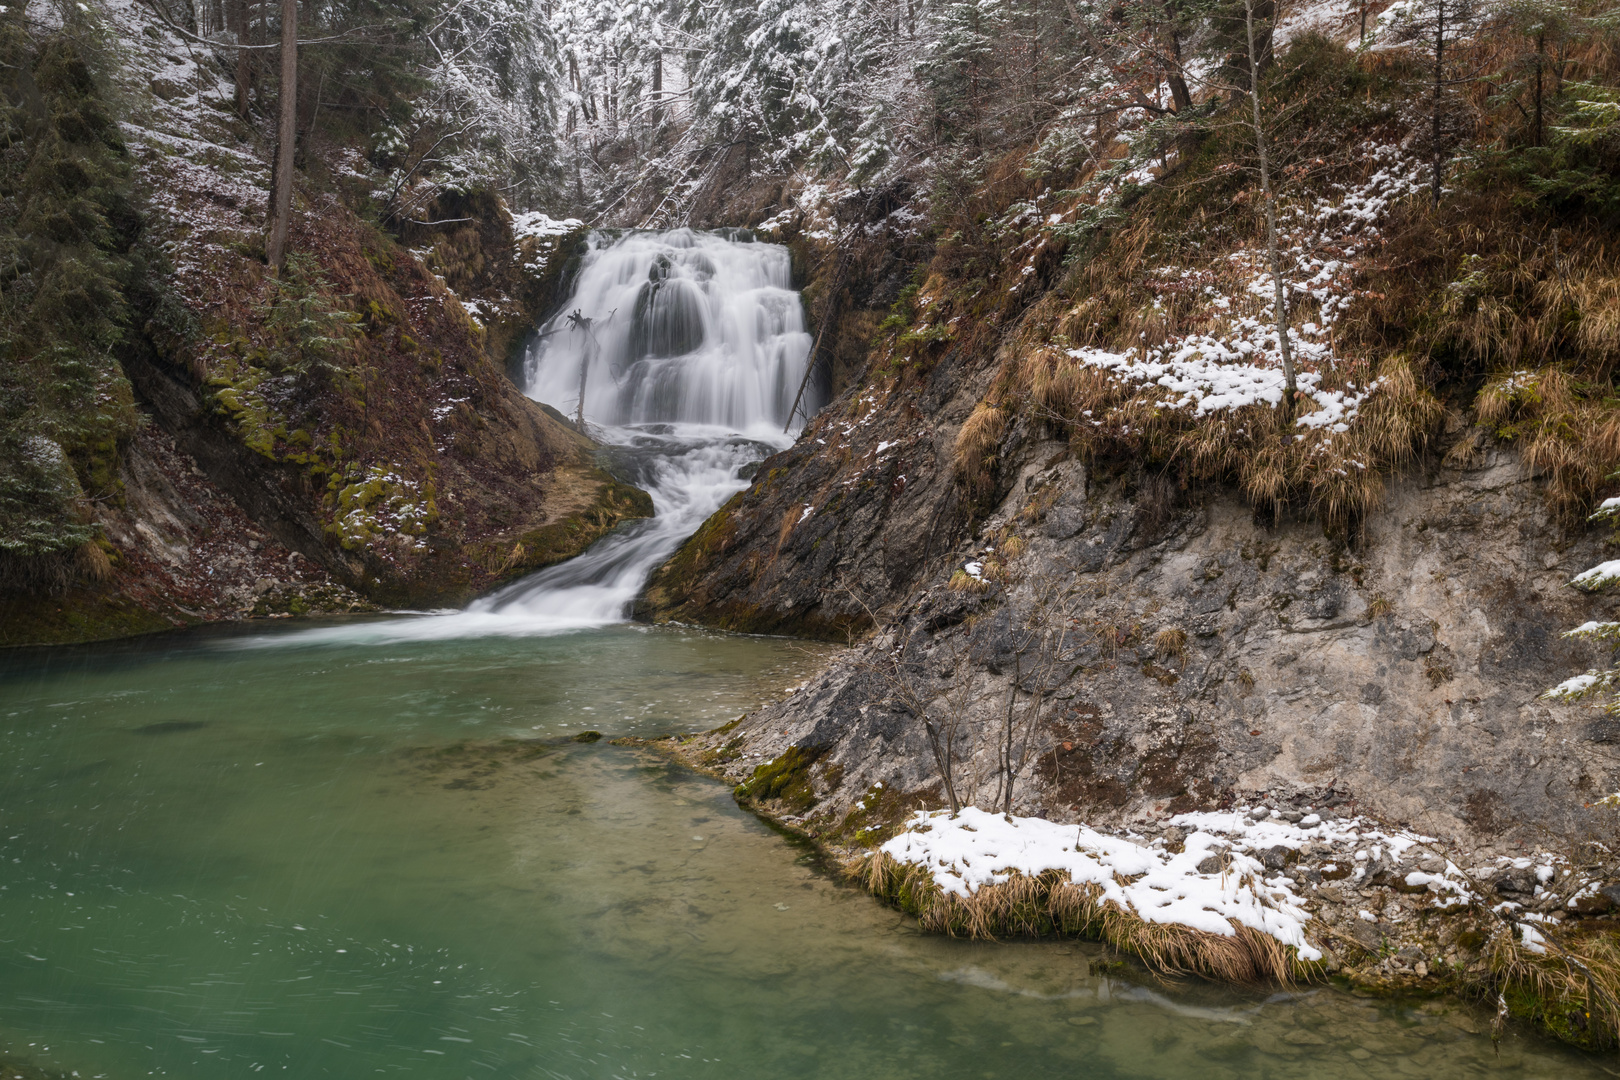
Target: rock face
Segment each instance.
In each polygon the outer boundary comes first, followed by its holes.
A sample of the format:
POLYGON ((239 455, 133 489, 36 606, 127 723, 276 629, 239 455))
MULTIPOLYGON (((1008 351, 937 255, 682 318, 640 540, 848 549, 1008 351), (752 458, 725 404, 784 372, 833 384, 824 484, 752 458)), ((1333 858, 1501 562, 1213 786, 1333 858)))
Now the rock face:
MULTIPOLYGON (((866 539, 844 564, 875 577, 892 614, 877 633, 791 697, 706 740, 712 762, 740 779, 794 745, 812 754, 805 824, 832 837, 947 799, 925 719, 949 747, 953 785, 960 802, 1098 825, 1270 798, 1353 810, 1477 848, 1611 833, 1613 812, 1590 804, 1620 784, 1619 725, 1539 694, 1597 659, 1559 635, 1607 607, 1565 584, 1601 556, 1598 535, 1570 539, 1545 513, 1539 486, 1508 452, 1488 451, 1468 471, 1437 466, 1391 483, 1383 510, 1366 521, 1359 544, 1336 547, 1312 523, 1259 521, 1234 491, 1168 492, 1121 463, 1085 468, 1060 444, 1026 440, 1004 501, 944 567, 924 564, 923 512, 835 519, 866 539), (908 595, 905 568, 884 570, 889 544, 905 549, 919 590, 908 595), (882 783, 883 796, 852 815, 851 806, 882 783)), ((841 571, 832 559, 790 587, 786 568, 737 584, 745 558, 722 554, 686 610, 725 610, 713 597, 792 597, 774 610, 831 610, 826 583, 841 571)), ((804 505, 827 481, 772 482, 763 479, 738 505, 804 505)), ((783 527, 784 549, 803 568, 817 549, 794 538, 820 511, 783 527)), ((923 458, 864 466, 877 491, 923 458)), ((818 477, 803 444, 771 465, 818 477)), ((833 493, 855 508, 882 495, 833 493)), ((827 524, 824 545, 838 544, 836 526, 827 524)))
POLYGON ((953 483, 950 459, 957 432, 982 394, 989 373, 966 364, 944 363, 925 378, 885 393, 859 388, 848 391, 814 418, 794 447, 761 463, 752 488, 734 497, 651 578, 639 614, 657 621, 684 621, 748 632, 783 632, 841 641, 872 626, 874 615, 891 613, 927 568, 946 569, 974 510, 953 483))
POLYGON ((168 434, 151 423, 143 424, 123 454, 118 478, 122 500, 98 505, 96 518, 106 537, 105 563, 59 594, 0 593, 0 646, 100 639, 175 628, 205 621, 371 610, 373 605, 335 580, 322 566, 281 543, 208 479, 193 459, 178 449, 168 434))

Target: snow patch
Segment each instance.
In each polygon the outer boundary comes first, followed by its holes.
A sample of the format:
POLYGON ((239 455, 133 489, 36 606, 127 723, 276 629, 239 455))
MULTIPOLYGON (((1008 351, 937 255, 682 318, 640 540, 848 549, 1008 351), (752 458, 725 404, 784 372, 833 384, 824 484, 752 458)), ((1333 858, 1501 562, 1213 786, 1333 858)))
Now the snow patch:
POLYGON ((1214 832, 1198 830, 1186 839, 1183 852, 1173 853, 1126 838, 1105 835, 1082 825, 1060 825, 1035 818, 1009 817, 967 806, 953 819, 945 811, 919 811, 906 830, 879 849, 899 862, 926 866, 939 888, 966 899, 984 885, 1005 883, 1014 871, 1032 877, 1052 869, 1067 874, 1073 884, 1098 886, 1104 900, 1151 922, 1179 926, 1222 936, 1233 936, 1236 925, 1246 926, 1297 948, 1302 959, 1317 960, 1323 955, 1304 935, 1309 916, 1287 877, 1266 878, 1259 859, 1232 850, 1225 872, 1201 873, 1198 865, 1227 847, 1214 832))

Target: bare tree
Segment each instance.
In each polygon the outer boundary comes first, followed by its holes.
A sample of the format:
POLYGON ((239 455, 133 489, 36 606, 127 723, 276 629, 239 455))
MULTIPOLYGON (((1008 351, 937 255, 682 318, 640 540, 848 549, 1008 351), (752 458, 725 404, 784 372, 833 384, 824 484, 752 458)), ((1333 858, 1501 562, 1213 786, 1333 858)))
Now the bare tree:
POLYGON ((915 655, 915 627, 900 632, 891 647, 880 654, 877 662, 869 667, 888 684, 887 702, 920 721, 940 778, 944 794, 954 817, 971 797, 978 784, 970 779, 970 797, 964 801, 958 790, 956 766, 959 742, 970 741, 970 711, 974 702, 971 665, 959 641, 953 640, 946 645, 947 657, 945 662, 933 661, 940 669, 949 668, 943 692, 935 693, 921 658, 915 655))
POLYGON ((298 21, 297 0, 281 0, 281 76, 278 90, 279 110, 277 143, 274 158, 274 172, 269 213, 269 233, 267 241, 267 262, 278 275, 285 264, 287 238, 292 206, 292 180, 296 143, 297 78, 298 54, 297 25, 298 21))
POLYGON ((1271 180, 1268 138, 1263 119, 1259 82, 1264 52, 1269 52, 1272 35, 1267 32, 1265 50, 1257 46, 1255 0, 1244 0, 1244 13, 1252 129, 1258 155, 1262 202, 1267 231, 1268 256, 1272 273, 1274 301, 1274 321, 1279 340, 1285 386, 1281 415, 1282 423, 1285 427, 1292 421, 1297 384, 1289 332, 1290 326, 1283 261, 1278 237, 1276 199, 1271 180))
MULTIPOLYGON (((947 642, 945 659, 923 657, 919 635, 927 636, 916 623, 891 627, 887 647, 872 646, 860 668, 879 679, 887 689, 882 701, 889 707, 908 715, 922 725, 952 816, 958 814, 965 803, 958 790, 956 768, 958 741, 967 737, 971 708, 974 702, 970 660, 958 639, 947 642), (947 671, 943 691, 937 693, 927 667, 947 671)), ((864 610, 873 626, 881 624, 876 614, 854 587, 846 583, 843 590, 864 610)), ((915 594, 902 603, 902 609, 913 609, 917 598, 915 594)), ((977 781, 969 778, 970 794, 977 789, 977 781)))
POLYGON ((1063 574, 1047 579, 1041 595, 1037 597, 1021 634, 1015 634, 1013 676, 997 742, 997 764, 998 784, 996 800, 1005 815, 1011 815, 1015 785, 1030 762, 1047 748, 1036 744, 1045 702, 1066 679, 1063 665, 1073 658, 1074 630, 1080 600, 1072 590, 1059 593, 1067 578, 1063 574), (1019 694, 1025 697, 1020 709, 1019 694))
POLYGON ((571 330, 583 331, 585 335, 584 347, 581 352, 579 384, 575 423, 578 430, 583 434, 586 430, 584 411, 588 378, 591 365, 599 353, 600 348, 592 328, 594 319, 584 316, 580 309, 576 308, 566 319, 571 330))

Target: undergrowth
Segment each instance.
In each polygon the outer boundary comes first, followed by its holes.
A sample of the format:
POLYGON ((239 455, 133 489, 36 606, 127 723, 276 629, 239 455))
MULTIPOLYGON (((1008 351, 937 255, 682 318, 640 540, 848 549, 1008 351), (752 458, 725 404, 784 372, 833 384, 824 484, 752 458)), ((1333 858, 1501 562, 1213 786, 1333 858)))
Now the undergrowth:
MULTIPOLYGON (((1522 70, 1539 62, 1534 28, 1504 22, 1458 55, 1459 67, 1480 75, 1463 96, 1460 142, 1437 205, 1422 185, 1386 206, 1376 230, 1323 255, 1352 267, 1346 302, 1334 313, 1306 293, 1291 300, 1291 326, 1318 325, 1333 361, 1305 367, 1327 392, 1377 386, 1344 431, 1292 426, 1268 403, 1203 413, 1165 405, 1163 391, 1075 360, 1072 349, 1146 350, 1215 330, 1208 293, 1244 297, 1246 268, 1236 256, 1262 243, 1251 138, 1214 102, 1181 127, 1174 156, 1152 184, 1115 181, 1134 151, 1121 143, 1073 174, 1055 173, 1031 146, 943 170, 934 195, 939 248, 916 289, 903 295, 877 344, 875 373, 899 380, 953 352, 996 364, 989 391, 958 433, 953 464, 962 489, 981 506, 999 490, 1001 457, 1031 424, 1068 439, 1079 456, 1133 458, 1182 484, 1233 483, 1263 514, 1303 513, 1346 539, 1379 503, 1391 475, 1437 448, 1446 411, 1470 409, 1490 438, 1517 446, 1523 461, 1545 478, 1549 508, 1574 525, 1620 463, 1613 375, 1620 349, 1620 125, 1611 120, 1620 60, 1610 31, 1581 7, 1558 50, 1559 87, 1537 100, 1541 126, 1532 130, 1522 70), (1492 82, 1493 63, 1521 74, 1492 82), (1098 203, 1103 180, 1119 190, 1098 203)), ((1416 54, 1359 52, 1308 34, 1279 59, 1261 92, 1280 157, 1282 211, 1308 218, 1313 202, 1366 181, 1381 165, 1370 146, 1422 146, 1410 91, 1425 70, 1416 54)), ((1421 174, 1421 153, 1404 167, 1421 174)), ((1290 409, 1315 408, 1302 396, 1290 409)))
POLYGON ((925 866, 901 862, 881 851, 874 851, 859 872, 869 890, 917 918, 925 931, 981 939, 1062 935, 1103 941, 1139 956, 1156 970, 1169 974, 1197 974, 1240 984, 1289 983, 1315 975, 1319 969, 1270 936, 1238 925, 1230 936, 1199 931, 1183 926, 1149 922, 1115 904, 1101 901, 1099 887, 1074 884, 1058 871, 1047 871, 1035 877, 1014 873, 1003 883, 982 886, 965 898, 942 889, 925 866))
POLYGON ((101 44, 79 13, 67 8, 62 27, 48 33, 25 21, 23 7, 0 8, 0 588, 64 587, 76 578, 100 579, 109 569, 90 514, 90 501, 119 498, 117 467, 123 444, 134 435, 137 420, 131 388, 113 352, 125 333, 125 286, 137 267, 130 253, 140 227, 131 203, 131 168, 99 73, 101 44))

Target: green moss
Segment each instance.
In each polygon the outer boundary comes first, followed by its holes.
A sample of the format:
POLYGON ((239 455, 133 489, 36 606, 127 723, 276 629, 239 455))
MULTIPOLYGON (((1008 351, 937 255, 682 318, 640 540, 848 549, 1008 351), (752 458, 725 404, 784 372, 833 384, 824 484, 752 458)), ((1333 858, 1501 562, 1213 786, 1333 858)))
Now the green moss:
POLYGON ((314 613, 346 613, 375 610, 374 605, 361 600, 354 594, 338 586, 301 584, 296 586, 274 588, 263 593, 256 600, 250 615, 255 618, 283 616, 301 616, 314 613))
POLYGON ((14 593, 0 593, 0 646, 79 643, 106 640, 167 630, 197 622, 195 618, 176 611, 162 612, 150 610, 126 598, 106 595, 83 588, 74 588, 61 595, 48 596, 14 593))
POLYGON ((698 759, 703 766, 711 768, 718 768, 736 760, 741 756, 745 740, 739 736, 729 741, 718 748, 712 749, 700 755, 698 759))
POLYGON ((603 738, 602 733, 594 730, 589 730, 578 733, 572 737, 572 741, 579 743, 595 743, 603 738))
POLYGON ((1528 984, 1516 982, 1503 989, 1502 994, 1510 1013, 1515 1017, 1543 1027, 1556 1038, 1586 1050, 1602 1050, 1615 1046, 1614 1032, 1608 1029, 1587 1009, 1585 1001, 1543 996, 1528 984))
POLYGON ((439 519, 432 482, 423 485, 399 475, 395 470, 382 466, 373 466, 364 472, 355 471, 351 481, 332 492, 333 522, 330 528, 345 549, 356 550, 375 543, 389 533, 418 538, 425 536, 429 527, 439 519))
POLYGON ((780 802, 794 812, 803 812, 813 806, 816 799, 810 768, 826 751, 825 747, 791 746, 778 757, 757 767, 751 778, 735 788, 733 793, 739 802, 747 803, 780 802))
MULTIPOLYGON (((897 833, 902 822, 917 805, 915 800, 906 800, 898 790, 875 783, 855 802, 838 826, 834 835, 842 842, 868 848, 878 846, 897 833)), ((829 786, 835 786, 837 782, 829 776, 829 786)))
POLYGON ((507 568, 502 576, 515 576, 549 566, 578 554, 612 529, 626 521, 654 516, 654 508, 649 495, 598 470, 597 477, 602 485, 598 495, 591 505, 560 520, 521 535, 513 550, 507 554, 507 568))

